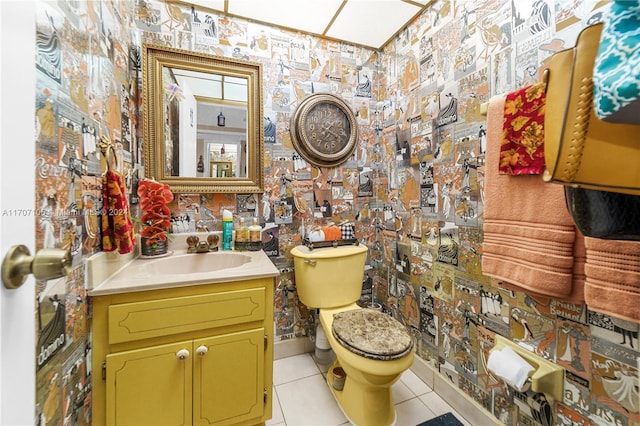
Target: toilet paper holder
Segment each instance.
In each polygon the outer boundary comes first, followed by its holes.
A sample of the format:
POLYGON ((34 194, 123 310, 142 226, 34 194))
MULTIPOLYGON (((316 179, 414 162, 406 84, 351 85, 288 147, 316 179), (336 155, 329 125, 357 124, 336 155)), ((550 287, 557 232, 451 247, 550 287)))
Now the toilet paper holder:
POLYGON ((532 366, 534 370, 530 375, 527 381, 530 386, 531 390, 535 392, 544 393, 547 399, 552 399, 556 401, 562 401, 564 388, 564 368, 553 363, 537 355, 500 335, 495 335, 495 346, 489 351, 501 350, 505 347, 509 347, 532 366))

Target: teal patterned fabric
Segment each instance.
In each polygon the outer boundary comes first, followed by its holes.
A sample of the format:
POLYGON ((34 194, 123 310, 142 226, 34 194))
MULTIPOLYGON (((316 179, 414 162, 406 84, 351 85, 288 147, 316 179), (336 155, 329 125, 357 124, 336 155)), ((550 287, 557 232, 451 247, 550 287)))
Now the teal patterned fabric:
POLYGON ((602 34, 593 74, 594 92, 594 106, 596 117, 606 121, 640 124, 640 0, 617 0, 612 3, 604 18, 602 34))

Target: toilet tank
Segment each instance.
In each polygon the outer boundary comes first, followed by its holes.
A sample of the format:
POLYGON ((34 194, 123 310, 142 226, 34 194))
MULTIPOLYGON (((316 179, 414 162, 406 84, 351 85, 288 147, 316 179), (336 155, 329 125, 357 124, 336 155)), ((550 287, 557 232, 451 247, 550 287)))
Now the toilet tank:
POLYGON ((355 303, 361 296, 366 256, 368 249, 365 245, 350 245, 344 246, 310 249, 305 246, 295 246, 290 253, 294 256, 295 278, 298 297, 302 303, 311 308, 326 308, 337 307, 355 303))

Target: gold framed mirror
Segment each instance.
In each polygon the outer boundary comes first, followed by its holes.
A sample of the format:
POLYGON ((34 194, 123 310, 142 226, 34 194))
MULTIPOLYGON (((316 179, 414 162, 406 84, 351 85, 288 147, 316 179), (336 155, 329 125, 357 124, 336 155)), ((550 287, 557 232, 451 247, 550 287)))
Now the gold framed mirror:
POLYGON ((263 192, 264 174, 263 167, 264 149, 262 76, 260 63, 211 55, 144 43, 142 72, 143 76, 144 165, 146 176, 170 185, 173 192, 182 193, 256 193, 263 192), (218 167, 224 163, 224 170, 218 167))

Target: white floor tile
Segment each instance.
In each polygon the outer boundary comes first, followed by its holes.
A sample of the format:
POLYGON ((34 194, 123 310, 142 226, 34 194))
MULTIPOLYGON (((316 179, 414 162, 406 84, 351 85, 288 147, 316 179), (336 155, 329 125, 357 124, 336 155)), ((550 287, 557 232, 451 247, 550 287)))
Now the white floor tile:
POLYGON ((273 374, 273 383, 275 386, 320 373, 320 371, 309 354, 303 354, 277 360, 274 361, 273 374))
POLYGON ((344 424, 347 420, 338 406, 322 375, 318 373, 312 376, 282 384, 277 386, 278 398, 279 398, 286 424, 293 426, 311 425, 322 426, 335 426, 344 424))
POLYGON ((408 386, 415 395, 418 396, 422 395, 431 391, 432 389, 428 386, 414 373, 410 370, 406 370, 402 375, 400 379, 404 384, 408 386))
POLYGON ((281 407, 275 386, 272 391, 272 418, 266 422, 266 426, 272 426, 285 425, 283 413, 281 407))
POLYGON ((414 426, 437 416, 424 404, 417 398, 414 398, 401 403, 396 404, 396 426, 414 426))
MULTIPOLYGON (((348 426, 349 424, 330 391, 325 379, 326 369, 316 363, 311 352, 274 361, 273 417, 265 426, 348 426)), ((451 412, 466 426, 472 425, 468 422, 414 373, 409 370, 394 384, 392 389, 397 415, 396 426, 413 426, 447 412, 451 412)))
POLYGON ((438 416, 444 414, 448 412, 454 412, 451 406, 437 394, 434 392, 430 392, 420 396, 419 399, 432 411, 438 416))
POLYGON ((397 380, 392 386, 392 392, 394 404, 397 404, 402 402, 417 397, 410 389, 407 385, 402 382, 403 381, 397 380))

